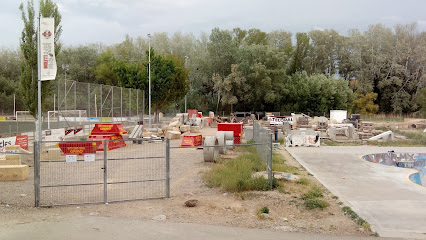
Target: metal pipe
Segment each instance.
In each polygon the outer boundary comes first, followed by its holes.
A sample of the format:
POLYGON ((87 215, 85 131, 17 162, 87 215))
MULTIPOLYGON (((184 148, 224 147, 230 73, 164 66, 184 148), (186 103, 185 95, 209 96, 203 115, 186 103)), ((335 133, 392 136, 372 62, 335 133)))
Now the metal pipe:
POLYGON ((169 198, 170 198, 170 140, 168 139, 166 139, 166 197, 169 198))
POLYGON ((149 128, 151 128, 151 65, 150 50, 151 34, 148 34, 149 42, 149 128))
POLYGON ((104 168, 103 166, 104 174, 104 203, 108 203, 107 192, 108 182, 108 178, 107 161, 107 140, 105 140, 103 141, 104 147, 104 168))

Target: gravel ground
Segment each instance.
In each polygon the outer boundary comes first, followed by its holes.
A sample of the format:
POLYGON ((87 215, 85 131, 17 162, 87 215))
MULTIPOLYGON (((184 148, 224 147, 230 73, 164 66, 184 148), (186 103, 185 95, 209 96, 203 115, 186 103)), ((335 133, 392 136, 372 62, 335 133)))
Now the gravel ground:
MULTIPOLYGON (((249 192, 238 194, 207 188, 202 180, 202 174, 210 168, 211 163, 203 163, 202 151, 195 148, 171 148, 171 198, 142 201, 119 202, 108 204, 95 204, 75 206, 63 206, 48 208, 34 208, 33 181, 33 175, 31 171, 29 180, 20 182, 0 182, 0 225, 9 224, 16 224, 34 221, 52 221, 73 216, 97 215, 106 217, 111 216, 124 219, 138 219, 143 220, 156 219, 160 221, 185 222, 269 229, 277 231, 310 232, 338 235, 369 236, 370 232, 366 231, 342 214, 338 199, 333 199, 331 194, 327 193, 324 198, 332 205, 324 210, 307 210, 301 203, 300 197, 309 187, 301 187, 297 183, 285 182, 286 193, 277 191, 259 192, 249 192), (261 219, 256 215, 257 210, 265 205, 271 210, 266 219, 261 219), (197 199, 200 203, 194 208, 185 207, 184 202, 191 199, 197 199)), ((143 143, 142 147, 160 148, 149 152, 137 150, 133 150, 133 146, 109 151, 110 155, 120 157, 148 154, 153 155, 157 154, 162 155, 161 150, 162 145, 153 143, 143 143)), ((136 173, 142 173, 148 164, 134 167, 134 164, 124 164, 115 169, 129 173, 115 175, 117 181, 128 180, 136 173)), ((85 169, 83 173, 72 172, 66 176, 73 176, 74 182, 80 181, 83 176, 98 180, 100 176, 92 173, 101 165, 94 165, 92 169, 85 169)), ((302 176, 307 178, 314 184, 319 184, 314 177, 309 175, 284 149, 277 150, 286 157, 287 163, 299 167, 302 176)), ((123 190, 117 195, 112 195, 111 198, 121 200, 124 195, 132 197, 133 188, 123 190)), ((63 183, 61 177, 62 172, 47 181, 51 183, 63 183)), ((216 129, 204 128, 202 135, 214 135, 216 129)), ((61 193, 64 200, 69 200, 76 196, 61 193)), ((179 146, 180 140, 172 140, 171 145, 175 147, 179 146)), ((157 188, 149 193, 161 193, 164 189, 157 188)), ((86 193, 100 192, 98 190, 88 189, 86 193)), ((154 166, 158 170, 164 167, 160 164, 154 166)), ((157 172, 154 176, 162 176, 157 172)), ((135 145, 135 149, 142 145, 135 145)))

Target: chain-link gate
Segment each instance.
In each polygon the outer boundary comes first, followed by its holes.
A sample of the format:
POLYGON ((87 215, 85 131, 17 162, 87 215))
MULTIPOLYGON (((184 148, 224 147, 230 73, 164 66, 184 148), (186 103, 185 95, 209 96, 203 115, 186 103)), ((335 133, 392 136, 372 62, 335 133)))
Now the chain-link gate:
POLYGON ((112 140, 94 141, 42 142, 41 159, 35 162, 35 186, 36 206, 45 206, 112 202, 134 200, 162 198, 170 196, 168 140, 149 143, 142 140, 112 140))

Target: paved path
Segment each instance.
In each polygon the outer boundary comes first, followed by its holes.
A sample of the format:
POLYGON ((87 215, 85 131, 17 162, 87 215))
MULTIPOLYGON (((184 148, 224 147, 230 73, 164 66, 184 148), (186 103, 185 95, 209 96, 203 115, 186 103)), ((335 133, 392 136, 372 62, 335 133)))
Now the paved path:
POLYGON ((15 240, 24 240, 28 239, 37 240, 125 240, 143 240, 148 239, 159 240, 163 239, 184 240, 205 240, 216 239, 225 240, 229 239, 262 240, 269 239, 273 240, 280 239, 309 240, 307 239, 324 240, 358 240, 367 239, 376 240, 379 238, 373 238, 349 237, 299 233, 277 232, 263 230, 234 227, 181 223, 159 222, 120 219, 111 217, 87 216, 79 216, 52 222, 38 222, 8 226, 0 226, 0 239, 15 240))
POLYGON ((308 147, 292 147, 286 148, 290 154, 294 157, 325 186, 335 195, 341 199, 362 217, 371 224, 373 231, 377 231, 382 237, 397 237, 421 239, 426 239, 426 189, 408 181, 407 177, 413 170, 381 165, 365 161, 360 158, 364 154, 381 153, 393 150, 397 152, 426 153, 426 148, 375 147, 367 146, 355 146, 329 147, 325 146, 320 148, 308 147))

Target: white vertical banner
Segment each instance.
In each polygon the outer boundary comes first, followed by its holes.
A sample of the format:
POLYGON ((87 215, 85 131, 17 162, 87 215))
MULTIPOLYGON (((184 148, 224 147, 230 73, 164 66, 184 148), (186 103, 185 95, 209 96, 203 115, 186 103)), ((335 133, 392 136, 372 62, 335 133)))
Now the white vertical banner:
POLYGON ((40 70, 41 72, 40 77, 40 81, 50 80, 54 80, 56 78, 57 68, 54 49, 54 18, 40 18, 40 31, 39 56, 40 70))

